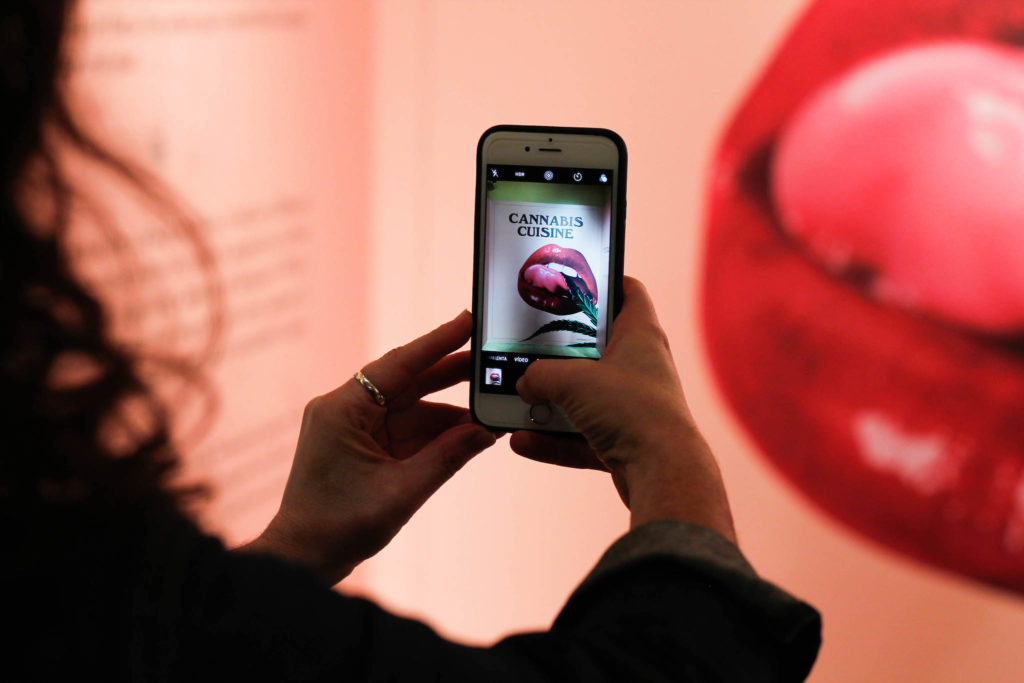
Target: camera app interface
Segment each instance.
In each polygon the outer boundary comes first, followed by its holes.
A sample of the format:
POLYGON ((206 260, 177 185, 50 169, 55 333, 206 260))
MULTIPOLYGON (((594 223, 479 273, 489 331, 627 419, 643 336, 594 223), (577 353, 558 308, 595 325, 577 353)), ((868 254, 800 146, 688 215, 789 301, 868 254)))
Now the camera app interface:
POLYGON ((481 392, 515 395, 515 383, 532 361, 541 358, 570 357, 599 358, 606 342, 611 216, 612 171, 607 169, 489 165, 486 172, 484 311, 481 333, 481 392))

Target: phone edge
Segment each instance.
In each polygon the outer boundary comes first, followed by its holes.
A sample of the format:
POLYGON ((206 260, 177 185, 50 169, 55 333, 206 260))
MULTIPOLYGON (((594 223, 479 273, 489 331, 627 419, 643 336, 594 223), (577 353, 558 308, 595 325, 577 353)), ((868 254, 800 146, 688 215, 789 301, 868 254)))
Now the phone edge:
MULTIPOLYGON (((626 196, 628 154, 624 140, 618 133, 606 128, 548 126, 500 124, 486 129, 480 136, 477 147, 474 182, 475 203, 473 229, 474 242, 473 257, 473 279, 471 309, 473 317, 470 351, 471 370, 470 374, 469 411, 474 422, 491 430, 510 433, 518 430, 489 424, 482 421, 476 413, 474 399, 478 381, 476 363, 477 350, 479 346, 479 326, 475 308, 479 292, 480 281, 478 277, 481 243, 479 238, 482 204, 482 194, 478 182, 482 178, 484 142, 492 134, 502 132, 523 132, 530 133, 553 132, 580 135, 596 135, 608 138, 616 146, 619 156, 619 168, 615 170, 619 180, 614 200, 619 209, 616 213, 615 238, 615 257, 612 264, 613 286, 615 294, 611 319, 608 324, 610 330, 621 309, 623 293, 625 223, 627 209, 626 196)), ((579 432, 554 432, 550 430, 534 430, 524 427, 523 429, 545 433, 568 434, 579 432)))

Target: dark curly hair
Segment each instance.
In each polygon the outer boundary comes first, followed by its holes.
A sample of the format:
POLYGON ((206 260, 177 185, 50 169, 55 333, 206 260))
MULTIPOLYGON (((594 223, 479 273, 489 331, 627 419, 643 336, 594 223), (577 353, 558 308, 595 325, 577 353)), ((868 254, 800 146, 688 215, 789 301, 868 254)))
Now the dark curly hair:
MULTIPOLYGON (((0 498, 9 510, 25 510, 98 498, 165 502, 178 509, 184 497, 169 482, 178 461, 169 435, 168 415, 138 372, 136 355, 112 340, 110 318, 99 300, 75 274, 64 245, 74 192, 62 170, 58 149, 64 144, 162 202, 161 185, 96 144, 73 120, 63 95, 68 68, 62 47, 74 0, 4 0, 0 8, 0 171, 0 404, 0 498), (127 433, 132 438, 112 438, 127 433)), ((213 257, 199 245, 200 262, 209 265, 213 257)))

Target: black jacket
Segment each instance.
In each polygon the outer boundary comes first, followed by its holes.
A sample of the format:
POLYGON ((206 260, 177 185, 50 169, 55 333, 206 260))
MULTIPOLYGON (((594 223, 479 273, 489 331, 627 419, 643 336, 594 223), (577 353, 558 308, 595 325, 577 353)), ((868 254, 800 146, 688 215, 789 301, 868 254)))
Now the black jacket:
POLYGON ((306 570, 269 557, 229 552, 182 517, 111 505, 91 513, 22 520, 11 528, 4 573, 5 621, 15 628, 3 658, 12 680, 81 680, 96 674, 100 680, 165 681, 481 681, 494 682, 799 681, 807 676, 820 646, 820 620, 817 611, 758 578, 735 546, 705 527, 667 521, 645 525, 618 539, 570 598, 548 631, 511 636, 486 649, 446 641, 422 623, 394 616, 368 601, 338 594, 306 570))

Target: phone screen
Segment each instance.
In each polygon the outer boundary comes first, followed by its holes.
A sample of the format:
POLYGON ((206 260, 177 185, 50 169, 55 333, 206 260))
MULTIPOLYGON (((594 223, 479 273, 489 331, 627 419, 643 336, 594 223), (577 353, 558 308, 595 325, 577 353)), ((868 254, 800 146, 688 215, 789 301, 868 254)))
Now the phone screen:
POLYGON ((483 307, 480 323, 480 392, 515 395, 515 384, 532 361, 542 358, 599 358, 607 342, 613 169, 499 165, 485 165, 486 191, 484 208, 483 307))

